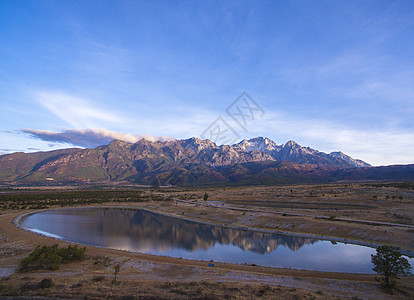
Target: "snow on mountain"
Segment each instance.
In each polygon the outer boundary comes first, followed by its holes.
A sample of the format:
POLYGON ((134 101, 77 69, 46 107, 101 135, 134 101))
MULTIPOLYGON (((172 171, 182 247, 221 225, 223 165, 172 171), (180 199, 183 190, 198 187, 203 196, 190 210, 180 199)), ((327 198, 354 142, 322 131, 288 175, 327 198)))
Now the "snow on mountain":
POLYGON ((330 155, 341 159, 348 162, 356 167, 370 167, 371 165, 361 160, 357 159, 355 159, 345 154, 340 151, 336 151, 338 152, 331 152, 330 155))
POLYGON ((267 138, 260 137, 256 137, 248 140, 244 140, 238 143, 233 145, 236 149, 242 150, 248 152, 254 151, 258 151, 270 153, 274 151, 278 151, 280 150, 282 146, 278 146, 275 142, 267 138))

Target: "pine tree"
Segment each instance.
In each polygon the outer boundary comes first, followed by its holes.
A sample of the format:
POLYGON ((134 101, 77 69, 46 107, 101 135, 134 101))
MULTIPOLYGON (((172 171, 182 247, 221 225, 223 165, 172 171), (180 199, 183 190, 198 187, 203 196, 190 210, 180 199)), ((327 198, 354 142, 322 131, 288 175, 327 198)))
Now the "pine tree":
POLYGON ((397 247, 385 246, 378 246, 376 255, 371 255, 371 260, 374 265, 373 270, 380 275, 379 281, 388 289, 392 288, 399 276, 407 276, 411 274, 411 266, 407 259, 403 257, 397 247))

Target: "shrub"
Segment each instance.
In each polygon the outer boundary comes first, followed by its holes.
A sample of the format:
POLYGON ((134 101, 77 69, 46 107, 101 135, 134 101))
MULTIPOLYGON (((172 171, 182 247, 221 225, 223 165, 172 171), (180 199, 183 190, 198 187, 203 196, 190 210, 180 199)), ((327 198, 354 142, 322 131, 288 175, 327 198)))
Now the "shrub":
POLYGON ((86 247, 80 249, 77 245, 73 246, 70 245, 66 248, 64 248, 58 249, 58 255, 62 257, 62 263, 66 263, 74 261, 79 261, 83 259, 86 251, 86 247))
POLYGON ((25 258, 20 262, 19 267, 20 271, 26 271, 42 269, 55 270, 59 269, 61 263, 66 263, 74 261, 82 260, 86 251, 86 247, 84 248, 80 248, 77 246, 70 246, 70 245, 66 248, 61 248, 59 249, 57 244, 50 246, 38 246, 25 258))
POLYGON ((30 253, 28 257, 27 257, 20 262, 19 269, 23 271, 27 271, 41 269, 57 270, 59 268, 62 258, 57 253, 58 245, 54 245, 52 246, 38 246, 30 253))
POLYGON ((50 288, 53 284, 52 280, 49 278, 44 278, 40 283, 40 288, 44 289, 45 288, 50 288))

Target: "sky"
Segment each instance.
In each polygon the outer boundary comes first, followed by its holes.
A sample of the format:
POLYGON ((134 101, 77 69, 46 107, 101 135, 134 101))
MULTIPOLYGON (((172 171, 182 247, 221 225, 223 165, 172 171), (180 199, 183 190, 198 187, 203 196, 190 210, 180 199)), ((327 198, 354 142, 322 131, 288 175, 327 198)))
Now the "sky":
POLYGON ((94 147, 118 138, 132 143, 142 138, 161 141, 194 137, 209 138, 218 144, 231 143, 259 136, 267 137, 279 144, 292 140, 302 145, 326 152, 339 151, 374 165, 414 164, 414 1, 409 1, 190 1, 47 1, 0 0, 0 153, 44 151, 72 147, 94 147))

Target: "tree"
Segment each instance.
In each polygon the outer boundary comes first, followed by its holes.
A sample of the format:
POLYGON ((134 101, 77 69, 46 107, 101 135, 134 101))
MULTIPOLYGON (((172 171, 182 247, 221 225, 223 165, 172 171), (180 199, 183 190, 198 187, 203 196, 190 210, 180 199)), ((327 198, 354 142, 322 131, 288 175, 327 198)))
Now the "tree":
POLYGON ((207 201, 208 199, 208 195, 206 192, 204 195, 204 201, 207 201))
POLYGON ((396 280, 401 276, 407 276, 411 274, 411 266, 407 259, 403 257, 397 247, 385 246, 378 246, 376 255, 371 255, 371 260, 374 265, 373 270, 380 275, 379 281, 383 284, 385 288, 390 289, 394 285, 396 280))

